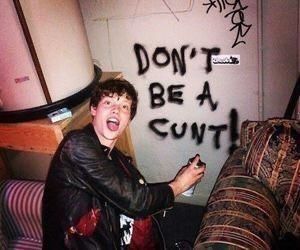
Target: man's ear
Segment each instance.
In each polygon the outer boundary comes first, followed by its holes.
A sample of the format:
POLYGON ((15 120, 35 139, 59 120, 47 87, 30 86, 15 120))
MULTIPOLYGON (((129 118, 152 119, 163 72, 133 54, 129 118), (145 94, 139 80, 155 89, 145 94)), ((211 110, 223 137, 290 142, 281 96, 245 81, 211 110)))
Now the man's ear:
POLYGON ((93 117, 96 115, 96 110, 98 108, 92 105, 90 107, 90 112, 93 117))

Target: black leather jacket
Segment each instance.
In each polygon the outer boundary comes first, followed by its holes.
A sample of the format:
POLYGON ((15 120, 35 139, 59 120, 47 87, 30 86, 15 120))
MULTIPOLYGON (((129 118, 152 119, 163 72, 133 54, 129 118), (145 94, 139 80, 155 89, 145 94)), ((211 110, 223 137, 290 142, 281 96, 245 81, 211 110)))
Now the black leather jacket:
POLYGON ((166 183, 154 184, 148 184, 139 172, 121 152, 114 148, 110 154, 111 160, 107 156, 109 149, 100 143, 92 125, 90 124, 83 129, 70 132, 63 140, 53 158, 48 174, 45 186, 42 209, 43 239, 43 249, 56 250, 69 248, 74 249, 120 249, 120 213, 133 218, 148 216, 173 206, 174 196, 172 189, 166 183), (72 234, 75 245, 70 246, 68 230, 73 226, 77 224, 80 218, 92 208, 100 209, 100 217, 93 235, 88 237, 72 234))

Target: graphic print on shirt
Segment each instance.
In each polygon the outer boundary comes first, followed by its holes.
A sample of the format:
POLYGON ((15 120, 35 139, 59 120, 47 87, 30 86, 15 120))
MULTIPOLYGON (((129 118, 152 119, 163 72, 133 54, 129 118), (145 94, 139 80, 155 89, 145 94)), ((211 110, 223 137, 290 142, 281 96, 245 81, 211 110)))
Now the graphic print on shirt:
POLYGON ((121 240, 121 244, 122 246, 130 244, 133 232, 133 227, 134 219, 131 218, 126 216, 126 215, 121 214, 120 217, 120 226, 121 240))

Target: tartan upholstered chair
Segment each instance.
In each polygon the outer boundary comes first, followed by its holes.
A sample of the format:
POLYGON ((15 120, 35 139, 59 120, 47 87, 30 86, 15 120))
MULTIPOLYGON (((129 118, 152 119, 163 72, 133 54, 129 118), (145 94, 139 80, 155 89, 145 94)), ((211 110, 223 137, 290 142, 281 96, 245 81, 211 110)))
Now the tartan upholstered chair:
POLYGON ((42 249, 42 238, 41 215, 41 205, 44 187, 44 183, 39 181, 17 180, 10 180, 1 181, 0 186, 0 250, 12 249, 16 250, 27 249, 33 250, 42 249))
POLYGON ((299 241, 300 237, 300 120, 270 119, 266 121, 243 121, 241 131, 241 144, 226 161, 223 166, 208 200, 206 209, 194 247, 195 250, 208 249, 264 249, 268 250, 277 249, 300 249, 299 241), (289 247, 278 247, 289 238, 289 247))
POLYGON ((240 146, 228 158, 222 167, 206 206, 206 211, 202 220, 198 235, 194 245, 194 250, 208 249, 212 250, 217 249, 237 250, 242 249, 264 249, 268 250, 279 249, 300 249, 300 120, 292 120, 300 94, 300 77, 299 75, 283 118, 276 118, 263 121, 251 121, 247 120, 242 123, 240 134, 240 146))

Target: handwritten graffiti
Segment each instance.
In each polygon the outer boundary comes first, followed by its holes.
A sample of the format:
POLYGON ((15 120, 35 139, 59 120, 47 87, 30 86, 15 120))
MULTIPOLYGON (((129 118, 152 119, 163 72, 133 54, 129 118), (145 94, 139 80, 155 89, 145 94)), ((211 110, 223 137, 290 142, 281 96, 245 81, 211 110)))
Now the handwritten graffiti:
MULTIPOLYGON (((165 91, 163 86, 162 84, 157 82, 154 82, 150 84, 149 88, 151 103, 151 108, 155 108, 162 107, 165 103, 164 95, 165 91)), ((167 88, 168 96, 168 102, 173 103, 179 104, 183 104, 184 100, 182 98, 183 92, 178 90, 183 88, 186 86, 184 85, 171 85, 167 88)))
MULTIPOLYGON (((170 133, 173 138, 178 139, 184 137, 187 131, 188 125, 187 121, 180 125, 176 123, 168 124, 172 123, 168 119, 164 118, 157 118, 159 119, 154 119, 150 121, 148 125, 151 130, 157 135, 165 139, 170 133)), ((193 122, 190 127, 191 131, 191 137, 195 140, 197 145, 201 144, 203 142, 203 138, 206 130, 213 133, 213 141, 215 149, 219 149, 221 145, 220 142, 220 137, 222 132, 228 130, 228 124, 212 125, 207 126, 204 122, 199 127, 197 122, 193 122)), ((230 116, 231 120, 230 121, 230 130, 237 134, 236 129, 238 128, 233 126, 235 123, 234 117, 230 116)), ((235 141, 231 141, 232 145, 230 146, 229 153, 232 153, 236 147, 235 141)), ((236 113, 236 109, 232 109, 230 113, 236 113)))
MULTIPOLYGON (((170 133, 174 139, 179 139, 185 136, 188 126, 187 122, 182 123, 181 127, 176 123, 172 123, 170 126, 171 121, 165 118, 152 119, 148 124, 149 128, 157 135, 165 139, 170 133)), ((220 142, 220 137, 222 132, 228 129, 228 124, 212 125, 207 126, 207 124, 203 123, 199 126, 197 122, 193 122, 190 126, 191 132, 191 138, 196 141, 196 145, 202 144, 204 136, 206 130, 213 133, 213 143, 215 148, 219 149, 221 145, 220 142)), ((236 141, 238 139, 237 124, 237 118, 238 118, 236 109, 232 109, 230 112, 229 128, 231 132, 231 135, 235 133, 236 137, 231 137, 231 144, 229 148, 228 153, 230 154, 237 148, 236 141), (236 116, 231 115, 235 114, 236 116)))
POLYGON ((232 144, 231 145, 229 149, 229 154, 232 154, 234 150, 238 147, 236 143, 236 142, 239 138, 238 129, 238 114, 236 110, 234 109, 232 109, 230 113, 230 139, 232 144))
MULTIPOLYGON (((206 133, 212 133, 213 145, 218 150, 221 146, 221 136, 229 129, 231 144, 227 152, 232 153, 237 146, 236 142, 239 136, 237 131, 238 127, 237 122, 238 118, 238 114, 235 109, 231 109, 228 123, 212 124, 185 121, 180 124, 171 121, 164 117, 154 119, 148 122, 149 129, 155 134, 163 139, 169 136, 175 139, 182 139, 190 131, 191 138, 195 141, 196 145, 202 144, 206 133)), ((221 49, 216 47, 210 48, 201 48, 199 51, 195 48, 190 48, 189 45, 182 45, 179 51, 174 48, 170 50, 166 47, 156 47, 150 54, 142 44, 134 43, 134 50, 138 66, 138 75, 143 75, 147 73, 151 65, 160 68, 171 66, 174 74, 178 73, 182 76, 187 73, 186 63, 188 59, 193 59, 200 53, 206 55, 206 61, 205 70, 208 75, 212 70, 212 57, 219 54, 221 49)), ((163 107, 167 103, 178 105, 184 105, 184 100, 183 95, 186 84, 172 84, 165 86, 159 82, 151 82, 148 88, 150 96, 150 108, 155 109, 163 107)), ((197 94, 195 100, 199 102, 199 107, 208 104, 212 112, 217 110, 219 103, 212 95, 209 82, 205 80, 201 92, 197 94)))
MULTIPOLYGON (((163 107, 166 103, 166 98, 169 103, 174 103, 178 105, 183 105, 184 99, 182 98, 185 85, 171 85, 167 87, 167 93, 165 93, 165 88, 160 82, 154 82, 150 84, 149 88, 151 108, 153 109, 163 107), (164 96, 167 95, 167 98, 164 96)), ((184 137, 186 133, 189 126, 187 122, 184 122, 180 125, 176 123, 172 123, 170 126, 170 120, 163 118, 158 118, 150 121, 148 125, 151 130, 157 135, 165 139, 170 133, 173 138, 178 139, 184 137)), ((219 150, 220 146, 220 138, 222 131, 226 131, 228 128, 228 124, 210 125, 207 126, 204 122, 199 127, 197 122, 193 122, 190 126, 192 139, 195 140, 197 145, 201 144, 206 130, 213 133, 214 147, 219 150)), ((199 105, 202 106, 206 100, 207 100, 210 107, 212 111, 216 110, 219 102, 213 102, 209 84, 206 80, 203 87, 202 93, 198 95, 196 99, 200 101, 199 105)), ((238 138, 237 127, 237 117, 238 115, 236 110, 232 109, 230 113, 230 132, 232 145, 230 146, 229 153, 232 153, 236 146, 235 142, 238 138)))
POLYGON ((207 0, 209 1, 202 4, 207 7, 206 13, 210 12, 212 8, 219 9, 220 14, 221 13, 226 10, 227 6, 228 7, 230 8, 229 12, 225 14, 224 18, 231 17, 231 22, 234 26, 229 30, 231 31, 235 30, 236 31, 236 35, 235 40, 232 46, 232 48, 242 43, 245 44, 247 43, 243 40, 247 34, 252 26, 252 24, 246 24, 245 22, 245 18, 244 11, 249 7, 247 6, 243 6, 243 5, 240 0, 228 1, 230 0, 207 0))
POLYGON ((205 48, 201 48, 202 52, 207 54, 206 61, 207 64, 206 68, 206 72, 208 73, 212 71, 211 61, 212 55, 218 55, 220 52, 220 48, 215 48, 209 49, 205 48))
MULTIPOLYGON (((154 82, 150 84, 149 88, 151 103, 151 107, 152 109, 161 107, 165 104, 164 93, 165 95, 165 90, 162 84, 158 82, 154 82)), ((184 100, 185 99, 182 99, 183 92, 179 90, 182 89, 186 86, 182 84, 178 85, 171 85, 167 88, 168 98, 168 102, 173 103, 179 104, 183 104, 184 100)), ((212 111, 216 110, 218 103, 219 102, 213 102, 211 95, 210 87, 208 82, 206 81, 204 84, 203 91, 202 93, 198 95, 196 99, 200 100, 199 105, 201 106, 203 105, 205 100, 208 99, 209 104, 212 111)))
POLYGON ((219 102, 213 102, 210 91, 209 83, 206 81, 204 84, 203 90, 202 94, 201 94, 197 96, 197 100, 200 100, 200 104, 199 102, 200 107, 204 103, 205 99, 209 99, 208 100, 212 111, 216 110, 218 103, 219 102))
MULTIPOLYGON (((152 64, 159 68, 168 67, 172 62, 173 74, 179 73, 181 75, 185 75, 187 70, 186 67, 186 59, 194 59, 199 54, 196 48, 192 48, 188 45, 182 45, 179 52, 174 48, 170 51, 165 47, 157 47, 152 54, 151 61, 150 61, 148 52, 144 46, 135 42, 134 46, 134 50, 138 64, 138 75, 142 75, 146 73, 149 69, 152 61, 152 64)), ((211 61, 212 55, 218 55, 220 52, 220 48, 201 48, 199 52, 200 52, 206 56, 206 68, 205 66, 206 73, 212 72, 212 66, 211 61)))

